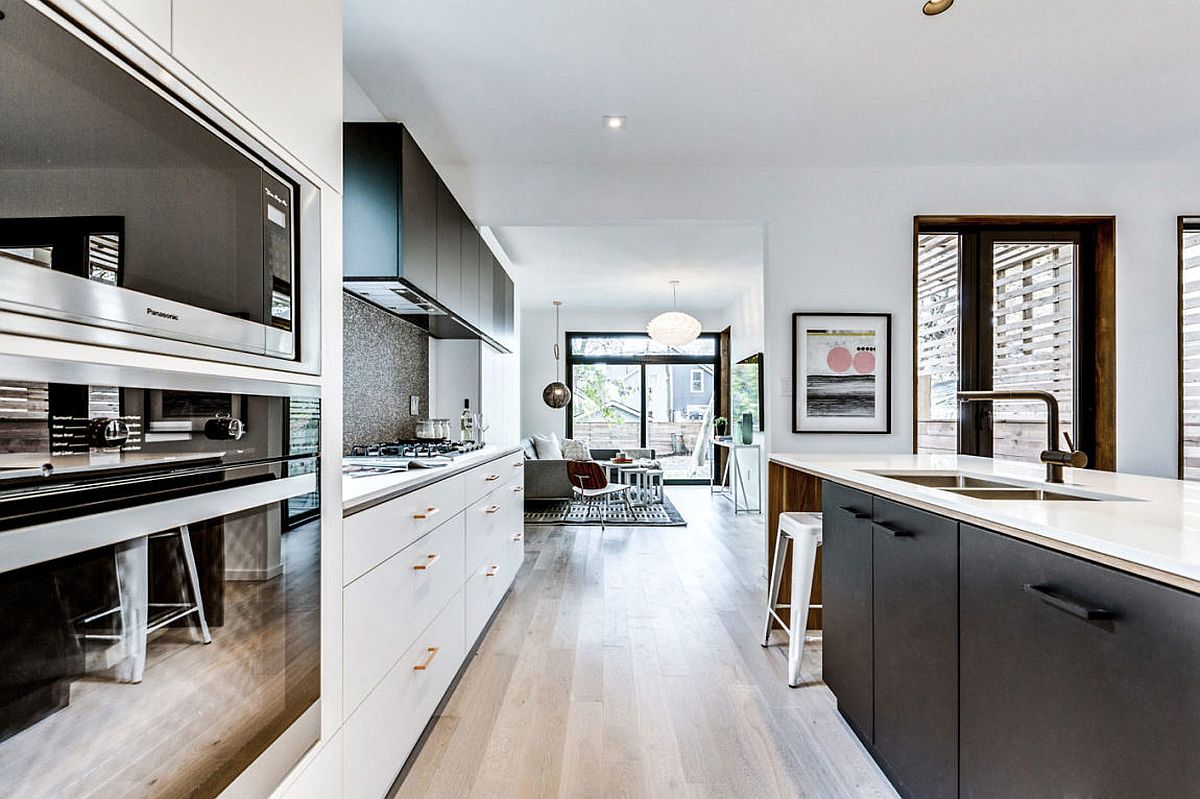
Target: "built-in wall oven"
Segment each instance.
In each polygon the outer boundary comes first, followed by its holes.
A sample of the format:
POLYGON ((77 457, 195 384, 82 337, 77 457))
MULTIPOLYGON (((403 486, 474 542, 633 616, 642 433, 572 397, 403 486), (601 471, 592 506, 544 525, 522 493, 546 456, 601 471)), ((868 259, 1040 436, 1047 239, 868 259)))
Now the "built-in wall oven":
POLYGON ((236 125, 116 35, 103 35, 103 45, 80 27, 104 34, 104 25, 75 2, 45 3, 9 0, 0 19, 0 287, 0 331, 316 373, 319 353, 315 321, 319 313, 319 194, 314 184, 237 129, 236 125))
POLYGON ((0 796, 213 797, 229 787, 274 742, 287 741, 293 763, 319 736, 320 653, 320 496, 318 490, 319 399, 313 387, 150 374, 108 367, 37 363, 23 371, 21 359, 0 356, 0 796))

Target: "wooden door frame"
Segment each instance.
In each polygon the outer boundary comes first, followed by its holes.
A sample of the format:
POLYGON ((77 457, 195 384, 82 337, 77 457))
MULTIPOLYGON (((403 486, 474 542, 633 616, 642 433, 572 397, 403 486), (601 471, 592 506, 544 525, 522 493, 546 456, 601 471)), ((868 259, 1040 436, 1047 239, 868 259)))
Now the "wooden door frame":
MULTIPOLYGON (((1091 269, 1088 285, 1080 287, 1076 302, 1091 318, 1090 334, 1094 345, 1091 367, 1094 379, 1090 387, 1094 404, 1094 452, 1089 452, 1090 467, 1114 472, 1116 467, 1116 217, 1112 216, 918 215, 913 219, 912 346, 912 449, 916 453, 918 442, 918 326, 919 312, 917 294, 919 247, 919 236, 927 232, 982 231, 989 230, 1000 232, 1014 228, 1027 228, 1048 231, 1081 232, 1089 242, 1091 253, 1090 264, 1079 264, 1082 269, 1091 269)), ((1077 364, 1077 374, 1088 374, 1080 369, 1083 364, 1077 364)))

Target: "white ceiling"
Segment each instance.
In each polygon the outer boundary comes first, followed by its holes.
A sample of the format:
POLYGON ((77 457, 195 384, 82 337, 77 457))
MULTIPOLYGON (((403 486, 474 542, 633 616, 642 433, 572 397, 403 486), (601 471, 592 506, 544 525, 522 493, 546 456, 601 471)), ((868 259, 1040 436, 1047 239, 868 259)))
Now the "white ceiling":
POLYGON ((622 226, 508 226, 492 230, 514 266, 521 289, 523 307, 549 308, 555 298, 576 309, 666 309, 671 303, 670 279, 678 279, 679 309, 722 309, 762 275, 762 227, 732 224, 660 223, 622 226))
MULTIPOLYGON (((554 186, 533 183, 513 190, 502 219, 476 218, 494 229, 525 277, 522 288, 530 302, 577 293, 591 304, 635 298, 587 276, 599 264, 646 288, 664 284, 676 273, 696 286, 698 302, 723 268, 742 268, 750 257, 738 230, 705 231, 671 226, 549 229, 564 220, 593 220, 588 170, 690 170, 797 167, 1180 162, 1200 160, 1200 49, 1194 44, 1200 21, 1198 0, 960 0, 942 17, 925 18, 919 0, 512 0, 344 0, 345 65, 385 118, 406 122, 439 169, 454 165, 556 175, 554 186), (629 128, 615 133, 601 127, 603 114, 626 114, 629 128), (525 203, 529 191, 556 198, 553 203, 525 203), (541 208, 540 215, 513 213, 516 208, 541 208)), ((474 185, 455 183, 471 212, 474 185)), ((641 199, 628 188, 630 208, 641 199)))

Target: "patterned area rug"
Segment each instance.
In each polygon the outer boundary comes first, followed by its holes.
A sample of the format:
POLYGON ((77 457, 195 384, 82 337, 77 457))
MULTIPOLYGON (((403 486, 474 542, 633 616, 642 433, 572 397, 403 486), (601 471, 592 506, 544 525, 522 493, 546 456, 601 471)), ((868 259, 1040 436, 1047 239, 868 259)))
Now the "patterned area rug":
MULTIPOLYGON (((524 513, 525 523, 529 525, 577 525, 600 526, 598 505, 589 512, 587 505, 563 500, 528 501, 524 513)), ((605 524, 609 526, 652 526, 675 527, 688 526, 669 498, 664 498, 663 504, 652 504, 645 507, 634 505, 632 517, 622 503, 614 501, 607 511, 605 524)))

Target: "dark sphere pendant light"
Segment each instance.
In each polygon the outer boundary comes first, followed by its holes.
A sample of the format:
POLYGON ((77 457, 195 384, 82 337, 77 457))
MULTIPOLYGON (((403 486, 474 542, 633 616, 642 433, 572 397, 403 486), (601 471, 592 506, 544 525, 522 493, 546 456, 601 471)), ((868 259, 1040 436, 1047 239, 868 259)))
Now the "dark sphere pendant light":
POLYGON ((555 380, 544 388, 542 397, 545 404, 551 408, 562 409, 570 403, 572 396, 572 392, 564 383, 559 380, 559 369, 560 349, 558 341, 560 333, 559 314, 559 309, 562 303, 556 300, 552 302, 555 306, 556 320, 556 331, 554 340, 553 351, 555 362, 555 380))

